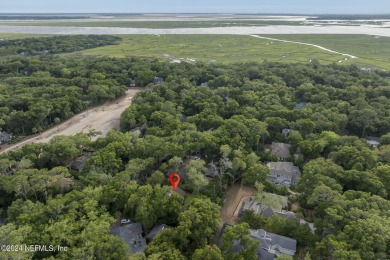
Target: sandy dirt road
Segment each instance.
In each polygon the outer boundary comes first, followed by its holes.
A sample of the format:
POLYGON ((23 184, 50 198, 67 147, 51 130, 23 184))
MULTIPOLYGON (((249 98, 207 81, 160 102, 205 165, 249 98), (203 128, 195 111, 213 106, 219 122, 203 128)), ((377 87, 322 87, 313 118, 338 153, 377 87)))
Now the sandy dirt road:
POLYGON ((108 102, 101 106, 87 110, 67 120, 62 123, 39 134, 24 140, 16 144, 10 146, 0 151, 2 153, 19 148, 27 144, 40 142, 45 143, 50 141, 54 136, 61 135, 73 135, 82 132, 86 133, 93 129, 102 132, 103 137, 110 129, 119 129, 120 117, 121 113, 131 104, 133 97, 142 89, 137 89, 133 88, 126 91, 125 96, 115 101, 108 102))
POLYGON ((325 51, 333 53, 338 54, 345 56, 347 56, 350 58, 359 58, 353 55, 339 52, 323 47, 319 45, 302 42, 293 41, 285 40, 278 39, 274 38, 265 37, 257 35, 250 35, 253 37, 264 39, 265 39, 282 42, 287 43, 292 43, 297 44, 310 46, 318 48, 325 51))

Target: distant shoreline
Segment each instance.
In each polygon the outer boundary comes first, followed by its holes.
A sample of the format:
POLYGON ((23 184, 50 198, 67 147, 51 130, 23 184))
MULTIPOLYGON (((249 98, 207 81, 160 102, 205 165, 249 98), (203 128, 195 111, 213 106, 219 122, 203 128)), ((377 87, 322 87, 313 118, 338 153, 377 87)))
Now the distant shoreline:
POLYGON ((236 27, 222 27, 200 28, 187 28, 165 29, 133 28, 96 27, 76 27, 54 26, 0 26, 0 33, 12 33, 35 34, 61 34, 65 35, 78 34, 144 34, 154 35, 175 34, 214 34, 237 35, 249 35, 256 34, 260 35, 273 34, 350 34, 373 35, 390 37, 390 28, 386 27, 366 26, 334 26, 330 25, 322 26, 299 26, 277 25, 270 25, 272 26, 236 27))

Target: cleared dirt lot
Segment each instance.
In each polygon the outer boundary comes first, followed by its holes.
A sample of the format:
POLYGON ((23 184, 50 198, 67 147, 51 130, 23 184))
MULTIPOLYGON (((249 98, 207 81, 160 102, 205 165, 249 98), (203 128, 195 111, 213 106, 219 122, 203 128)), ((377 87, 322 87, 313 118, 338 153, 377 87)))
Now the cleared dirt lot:
POLYGON ((252 196, 256 193, 256 189, 246 186, 239 184, 235 184, 228 188, 226 194, 226 198, 225 198, 223 207, 221 209, 221 217, 222 221, 221 226, 216 233, 213 243, 216 244, 220 238, 222 230, 223 225, 226 224, 234 225, 239 215, 240 210, 242 203, 244 199, 252 196))
POLYGON ((225 223, 233 225, 238 217, 239 215, 239 210, 241 206, 243 199, 253 196, 256 193, 256 189, 247 186, 243 186, 240 184, 236 184, 232 186, 226 192, 227 196, 224 202, 224 205, 221 210, 221 214, 222 222, 225 223))
POLYGON ((13 150, 21 147, 27 144, 41 142, 45 143, 50 141, 54 136, 61 135, 73 135, 82 132, 86 133, 93 129, 100 131, 104 136, 110 129, 119 129, 120 117, 121 113, 131 104, 133 97, 142 89, 137 89, 133 88, 126 91, 125 96, 117 100, 110 102, 98 107, 87 110, 54 127, 47 130, 41 133, 16 144, 8 147, 0 151, 1 153, 13 150))

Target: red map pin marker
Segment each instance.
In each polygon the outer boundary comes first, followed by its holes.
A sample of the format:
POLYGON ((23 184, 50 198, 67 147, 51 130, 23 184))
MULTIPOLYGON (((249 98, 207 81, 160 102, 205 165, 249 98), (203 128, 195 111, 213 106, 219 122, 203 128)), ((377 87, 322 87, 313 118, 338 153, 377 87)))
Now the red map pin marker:
POLYGON ((172 185, 173 189, 176 189, 180 181, 180 176, 176 173, 171 173, 169 177, 171 185, 172 185))

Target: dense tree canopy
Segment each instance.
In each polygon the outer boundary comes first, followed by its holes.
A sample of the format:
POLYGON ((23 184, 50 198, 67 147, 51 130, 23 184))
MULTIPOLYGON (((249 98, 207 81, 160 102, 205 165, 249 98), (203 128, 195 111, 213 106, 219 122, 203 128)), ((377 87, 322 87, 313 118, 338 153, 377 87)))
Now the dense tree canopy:
POLYGON ((30 55, 53 54, 71 52, 114 44, 120 40, 120 37, 108 35, 75 35, 73 36, 70 35, 66 36, 56 36, 45 38, 38 37, 32 38, 10 39, 2 39, 0 42, 0 55, 18 54, 25 55, 30 55))
MULTIPOLYGON (((246 259, 257 259, 256 250, 259 244, 248 236, 250 228, 260 228, 296 239, 315 259, 386 259, 390 253, 389 191, 389 163, 390 101, 389 82, 377 72, 367 73, 354 66, 307 64, 252 63, 227 65, 196 63, 171 64, 163 61, 129 58, 124 59, 43 55, 32 57, 19 55, 0 59, 0 128, 16 134, 39 132, 89 107, 121 96, 134 81, 146 89, 133 98, 133 104, 121 114, 121 131, 114 130, 92 142, 85 133, 70 137, 59 136, 46 143, 30 144, 0 156, 0 216, 7 219, 7 224, 0 227, 0 242, 24 244, 57 244, 70 247, 66 252, 17 253, 13 258, 106 259, 127 259, 128 248, 124 241, 109 233, 110 225, 122 216, 140 223, 147 234, 155 225, 166 224, 172 226, 160 232, 146 248, 144 254, 135 255, 132 259, 246 259), (221 226, 220 211, 227 187, 239 183, 280 194, 290 194, 286 189, 276 187, 266 179, 270 170, 263 163, 277 160, 266 148, 273 142, 289 142, 291 156, 287 159, 300 167, 302 175, 297 187, 291 187, 290 201, 301 204, 296 213, 315 222, 316 232, 312 233, 308 226, 278 218, 265 219, 251 212, 244 214, 239 225, 225 228, 220 249, 212 245, 221 226), (171 171, 182 174, 180 186, 188 192, 184 198, 172 191, 167 179, 171 171), (377 150, 364 140, 368 135, 380 136, 382 141, 377 150), (70 164, 76 159, 88 155, 82 171, 74 170, 70 164), (152 85, 154 76, 164 78, 164 83, 152 85), (236 252, 232 245, 238 241, 244 250, 236 252), (307 105, 298 109, 296 105, 303 102, 307 105), (288 136, 282 129, 291 130, 288 136)), ((263 201, 274 198, 261 193, 263 201)))

